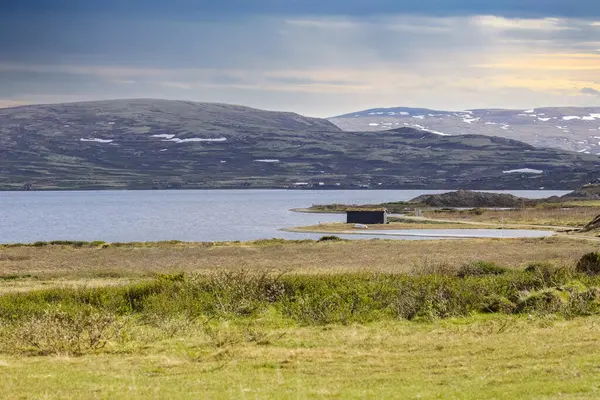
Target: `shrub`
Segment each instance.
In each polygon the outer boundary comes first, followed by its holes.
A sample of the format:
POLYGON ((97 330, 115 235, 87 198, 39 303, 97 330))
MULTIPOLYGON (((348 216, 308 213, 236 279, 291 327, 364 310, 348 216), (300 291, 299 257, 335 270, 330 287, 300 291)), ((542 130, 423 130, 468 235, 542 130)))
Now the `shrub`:
POLYGON ((497 295, 494 295, 487 299, 486 303, 480 311, 486 313, 501 313, 510 314, 515 312, 517 305, 505 297, 497 295))
POLYGON ((96 351, 106 346, 109 340, 117 336, 121 328, 113 314, 96 310, 89 307, 72 313, 56 309, 47 310, 40 315, 30 317, 12 324, 8 329, 8 335, 3 335, 7 342, 2 345, 13 351, 42 355, 81 355, 92 351, 96 351))
POLYGON ((456 275, 462 278, 470 276, 500 275, 505 274, 508 270, 493 263, 484 261, 475 261, 461 267, 456 275))
POLYGON ((523 293, 517 304, 517 311, 521 312, 541 314, 548 314, 559 313, 567 308, 570 298, 569 293, 555 288, 549 288, 536 291, 523 293))
POLYGON ((529 264, 525 269, 524 272, 532 278, 538 287, 550 287, 559 285, 563 282, 568 281, 571 277, 572 273, 569 269, 560 267, 548 262, 537 262, 529 264))
POLYGON ((333 241, 339 242, 344 240, 340 238, 340 237, 332 235, 330 236, 325 236, 321 237, 318 241, 320 242, 333 241))
POLYGON ((415 260, 408 273, 411 275, 429 275, 452 276, 456 276, 457 272, 456 266, 452 265, 443 259, 434 259, 426 256, 419 260, 415 260))
POLYGON ((89 242, 81 241, 60 240, 57 240, 49 242, 50 245, 60 245, 65 246, 82 247, 90 244, 89 242))
POLYGON ((186 281, 186 277, 184 273, 175 273, 171 274, 159 274, 158 276, 158 280, 160 280, 170 282, 184 282, 186 281))
POLYGON ((58 288, 19 293, 6 293, 0 296, 0 338, 6 349, 13 347, 38 354, 80 354, 101 349, 120 330, 118 321, 138 321, 147 326, 156 327, 172 337, 203 321, 262 318, 269 311, 294 322, 309 325, 362 323, 392 318, 415 320, 428 320, 466 316, 477 312, 509 314, 513 313, 558 314, 567 317, 596 314, 600 311, 600 277, 571 274, 569 270, 546 263, 531 264, 525 271, 509 272, 493 264, 479 261, 464 266, 459 274, 437 267, 439 273, 417 274, 352 273, 319 275, 278 275, 270 271, 259 272, 245 269, 227 270, 207 275, 164 274, 153 280, 124 286, 111 286, 96 288, 58 288))
POLYGON ((596 275, 600 274, 600 252, 592 252, 588 253, 581 257, 576 266, 576 271, 579 272, 584 273, 588 275, 596 275))
POLYGON ((201 276, 195 279, 194 289, 210 297, 204 298, 207 308, 218 315, 250 316, 265 308, 268 303, 276 302, 285 292, 285 287, 281 279, 281 275, 274 275, 267 272, 259 273, 242 269, 233 271, 224 271, 213 274, 207 279, 201 276))

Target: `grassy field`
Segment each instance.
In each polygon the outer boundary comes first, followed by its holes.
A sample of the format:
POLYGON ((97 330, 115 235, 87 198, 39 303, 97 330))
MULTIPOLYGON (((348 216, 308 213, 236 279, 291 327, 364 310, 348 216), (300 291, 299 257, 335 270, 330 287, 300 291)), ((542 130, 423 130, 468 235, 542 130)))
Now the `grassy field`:
MULTIPOLYGON (((246 399, 268 398, 287 399, 331 398, 348 399, 381 398, 441 398, 504 399, 527 398, 547 399, 562 398, 597 398, 599 394, 598 339, 600 332, 600 318, 591 317, 568 320, 512 318, 501 319, 470 318, 430 323, 390 322, 349 326, 261 328, 272 337, 267 344, 243 340, 217 346, 211 336, 190 334, 134 349, 79 357, 65 356, 31 357, 0 356, 0 371, 4 398, 125 398, 131 399, 164 398, 246 399)), ((235 337, 240 328, 229 326, 222 329, 235 337)))
POLYGON ((516 224, 491 221, 486 222, 466 219, 445 220, 441 219, 431 219, 424 217, 403 217, 401 218, 393 217, 388 219, 389 222, 385 224, 369 224, 367 228, 356 228, 354 223, 323 223, 316 225, 288 228, 283 229, 289 232, 302 232, 339 234, 350 233, 361 233, 368 234, 369 230, 382 231, 413 230, 423 230, 430 229, 434 230, 453 229, 521 229, 564 232, 573 228, 567 226, 516 224))
POLYGON ((326 242, 303 241, 289 242, 274 240, 240 243, 212 243, 136 244, 120 246, 88 245, 80 247, 57 245, 0 247, 0 279, 2 291, 12 288, 79 282, 96 285, 105 282, 117 282, 156 277, 160 273, 187 272, 205 272, 236 269, 242 267, 291 273, 331 273, 365 271, 407 273, 420 269, 446 266, 454 268, 474 260, 484 260, 511 268, 521 268, 532 262, 547 261, 562 265, 572 265, 584 253, 598 249, 594 242, 557 237, 538 239, 493 239, 405 241, 385 240, 326 242))
POLYGON ((544 206, 529 208, 509 210, 490 210, 486 209, 464 210, 429 210, 424 211, 424 216, 435 219, 450 219, 460 221, 469 221, 495 223, 518 224, 547 225, 574 227, 583 227, 600 213, 600 208, 594 203, 584 203, 578 202, 565 207, 559 206, 544 206))
POLYGON ((0 371, 3 398, 370 398, 597 398, 599 389, 600 278, 574 268, 582 255, 598 248, 592 241, 564 238, 541 239, 408 241, 265 241, 242 243, 93 244, 89 243, 0 247, 0 371))
POLYGON ((306 209, 295 209, 299 212, 322 213, 343 213, 350 207, 385 207, 390 213, 412 215, 416 207, 422 210, 424 216, 431 219, 444 220, 479 222, 494 224, 504 223, 509 224, 517 224, 578 227, 584 226, 600 213, 600 201, 594 200, 574 200, 562 202, 540 203, 526 207, 504 210, 480 208, 469 209, 433 208, 423 205, 400 202, 394 202, 370 205, 352 206, 342 204, 316 205, 306 209))

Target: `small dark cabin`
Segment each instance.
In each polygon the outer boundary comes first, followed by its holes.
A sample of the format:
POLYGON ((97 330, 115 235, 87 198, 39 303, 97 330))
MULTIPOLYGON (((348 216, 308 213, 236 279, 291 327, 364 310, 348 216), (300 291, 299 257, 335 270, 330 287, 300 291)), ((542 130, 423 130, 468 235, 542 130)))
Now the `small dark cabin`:
POLYGON ((347 217, 347 223, 364 224, 387 224, 387 209, 352 209, 346 211, 347 217))

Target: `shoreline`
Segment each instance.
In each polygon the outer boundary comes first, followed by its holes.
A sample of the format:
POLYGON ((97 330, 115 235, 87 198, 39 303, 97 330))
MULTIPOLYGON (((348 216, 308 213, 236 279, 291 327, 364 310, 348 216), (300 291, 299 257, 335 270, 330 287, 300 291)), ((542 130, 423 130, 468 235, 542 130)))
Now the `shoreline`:
POLYGON ((451 192, 459 190, 464 190, 482 192, 508 192, 521 191, 544 192, 563 192, 567 193, 578 188, 578 186, 569 189, 561 188, 545 187, 544 189, 534 188, 480 188, 430 187, 426 188, 419 186, 397 187, 355 187, 351 186, 345 187, 330 187, 324 188, 316 187, 273 186, 251 187, 202 187, 168 188, 136 187, 108 186, 95 188, 91 187, 71 188, 31 188, 33 189, 9 188, 5 186, 0 188, 0 192, 45 192, 56 191, 60 192, 71 191, 81 191, 85 192, 92 191, 181 191, 204 190, 221 190, 225 191, 236 190, 278 190, 301 191, 438 191, 451 192))
MULTIPOLYGON (((559 234, 554 231, 534 230, 530 230, 531 232, 548 233, 547 235, 517 236, 489 236, 473 234, 439 233, 406 232, 412 229, 399 229, 395 231, 390 228, 388 233, 381 230, 373 231, 366 230, 360 231, 350 231, 346 230, 342 231, 312 230, 303 230, 300 228, 282 228, 281 231, 296 233, 312 233, 334 235, 352 235, 375 236, 406 237, 441 238, 454 239, 452 238, 461 239, 523 239, 530 238, 551 237, 559 234)), ((426 228, 414 228, 413 231, 426 231, 426 228)), ((497 231, 505 231, 501 229, 478 228, 481 230, 487 229, 497 231)), ((448 230, 459 230, 463 228, 452 228, 448 230)), ((428 229, 432 231, 438 231, 444 229, 428 229)), ((477 230, 472 228, 464 228, 464 230, 477 230)), ((518 229, 506 229, 506 231, 514 231, 518 229)))

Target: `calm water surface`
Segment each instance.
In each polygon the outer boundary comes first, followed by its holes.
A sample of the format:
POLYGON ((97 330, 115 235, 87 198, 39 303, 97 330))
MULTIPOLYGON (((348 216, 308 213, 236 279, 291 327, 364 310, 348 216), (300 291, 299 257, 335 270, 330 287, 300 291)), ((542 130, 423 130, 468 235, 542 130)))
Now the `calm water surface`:
MULTIPOLYGON (((342 203, 351 204, 379 203, 386 201, 406 201, 422 194, 444 193, 448 191, 390 190, 316 191, 292 190, 191 190, 187 191, 76 191, 54 192, 0 192, 0 243, 24 243, 53 240, 102 240, 110 242, 151 241, 165 240, 206 241, 252 240, 267 238, 282 238, 291 239, 318 238, 323 235, 281 232, 279 228, 316 224, 320 222, 344 221, 345 216, 332 214, 309 214, 290 212, 291 208, 309 207, 314 204, 342 203)), ((566 194, 566 191, 505 191, 519 196, 537 198, 566 194)), ((393 236, 398 239, 425 239, 409 236, 393 236)), ((362 239, 374 237, 360 235, 362 239)), ((510 234, 505 230, 504 237, 510 234)))

